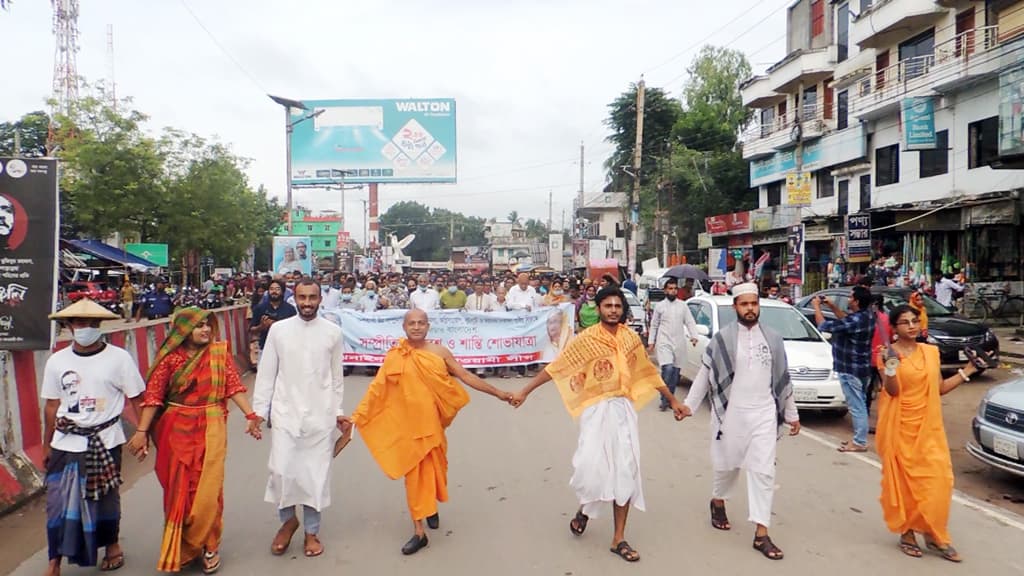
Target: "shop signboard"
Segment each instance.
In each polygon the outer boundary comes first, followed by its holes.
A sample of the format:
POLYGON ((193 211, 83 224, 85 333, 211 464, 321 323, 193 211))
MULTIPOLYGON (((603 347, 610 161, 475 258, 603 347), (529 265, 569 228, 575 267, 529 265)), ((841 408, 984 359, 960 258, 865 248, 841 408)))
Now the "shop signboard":
POLYGON ((999 156, 1011 156, 1024 155, 1024 66, 1004 72, 1000 75, 999 108, 999 156))
POLYGON ((871 219, 870 214, 851 214, 847 216, 847 227, 846 244, 847 250, 846 257, 846 261, 850 263, 865 263, 871 261, 871 237, 870 233, 871 225, 871 219))
POLYGON ((797 173, 793 172, 786 175, 786 193, 787 197, 786 202, 786 206, 806 206, 811 204, 811 175, 809 172, 797 173))
POLYGON ((930 97, 903 98, 902 107, 903 131, 905 143, 905 150, 926 150, 935 149, 937 145, 935 129, 935 114, 934 99, 930 97))
POLYGON ((729 214, 712 216, 705 218, 706 231, 711 237, 748 233, 752 231, 751 220, 751 213, 747 211, 729 214))

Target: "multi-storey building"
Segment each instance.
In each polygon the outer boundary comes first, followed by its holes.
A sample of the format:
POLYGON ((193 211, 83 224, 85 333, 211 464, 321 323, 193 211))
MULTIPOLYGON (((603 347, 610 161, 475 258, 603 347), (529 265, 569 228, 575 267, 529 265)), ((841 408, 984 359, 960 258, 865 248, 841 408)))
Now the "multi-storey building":
MULTIPOLYGON (((332 211, 326 211, 316 215, 301 205, 292 210, 292 236, 309 236, 311 241, 311 249, 316 267, 322 270, 334 269, 336 253, 339 249, 338 240, 342 225, 342 219, 339 213, 332 211)), ((287 223, 283 223, 277 231, 277 235, 288 235, 287 223)), ((343 246, 347 241, 347 237, 342 233, 343 246)))
POLYGON ((787 57, 741 86, 744 103, 754 111, 755 123, 744 135, 743 154, 750 162, 750 183, 759 192, 759 209, 743 217, 716 219, 748 223, 709 231, 720 245, 749 246, 786 261, 785 228, 804 223, 806 287, 814 290, 824 285, 827 265, 848 254, 846 218, 849 214, 870 215, 872 255, 889 257, 922 276, 963 266, 975 281, 1018 281, 1023 280, 1021 219, 1024 173, 1021 116, 1024 99, 1024 0, 957 1, 953 0, 798 0, 788 10, 787 57))

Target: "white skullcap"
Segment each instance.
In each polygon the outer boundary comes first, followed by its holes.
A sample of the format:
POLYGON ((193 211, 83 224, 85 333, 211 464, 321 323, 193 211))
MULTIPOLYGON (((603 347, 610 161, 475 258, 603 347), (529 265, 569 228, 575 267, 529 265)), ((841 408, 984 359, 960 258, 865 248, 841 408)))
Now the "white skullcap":
POLYGON ((751 282, 743 283, 733 286, 731 292, 734 299, 740 296, 750 294, 759 295, 759 290, 756 284, 751 282))

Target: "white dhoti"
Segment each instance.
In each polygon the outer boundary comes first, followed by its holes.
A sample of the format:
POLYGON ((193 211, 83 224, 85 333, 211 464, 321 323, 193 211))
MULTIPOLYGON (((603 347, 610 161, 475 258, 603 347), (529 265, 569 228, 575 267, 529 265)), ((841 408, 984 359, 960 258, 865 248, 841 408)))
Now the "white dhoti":
POLYGON ((627 398, 617 397, 602 401, 586 409, 580 416, 580 432, 578 446, 572 461, 574 470, 570 483, 583 509, 583 513, 592 518, 599 517, 602 503, 613 502, 621 507, 631 502, 637 510, 645 510, 639 461, 639 446, 637 414, 631 402, 627 398))

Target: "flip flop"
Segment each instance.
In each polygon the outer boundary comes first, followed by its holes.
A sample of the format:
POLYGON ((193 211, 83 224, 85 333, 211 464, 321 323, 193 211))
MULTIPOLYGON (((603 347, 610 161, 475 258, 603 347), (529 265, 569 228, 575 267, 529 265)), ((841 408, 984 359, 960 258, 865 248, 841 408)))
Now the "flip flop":
POLYGON ((585 532, 589 518, 589 517, 582 513, 582 511, 577 511, 576 515, 570 522, 570 530, 574 535, 579 536, 585 532))
POLYGON ((286 527, 288 523, 283 524, 278 531, 271 546, 271 553, 276 556, 281 556, 285 554, 290 546, 293 537, 299 526, 298 522, 296 519, 294 528, 287 532, 287 538, 282 545, 277 543, 278 537, 284 536, 286 533, 286 527))
POLYGON ((927 540, 926 545, 928 549, 938 554, 943 558, 949 561, 956 563, 962 562, 962 559, 957 551, 951 544, 944 547, 940 547, 935 543, 927 540))
POLYGON ((864 453, 868 451, 867 446, 860 446, 854 443, 845 443, 839 447, 837 451, 844 453, 864 453))
POLYGON ((920 558, 924 555, 921 549, 916 543, 907 542, 900 539, 899 544, 900 551, 907 555, 914 558, 920 558))
POLYGON ((221 564, 221 560, 219 552, 204 552, 203 557, 203 565, 202 570, 203 574, 213 574, 220 570, 221 564), (208 563, 215 558, 217 560, 212 564, 208 563))

